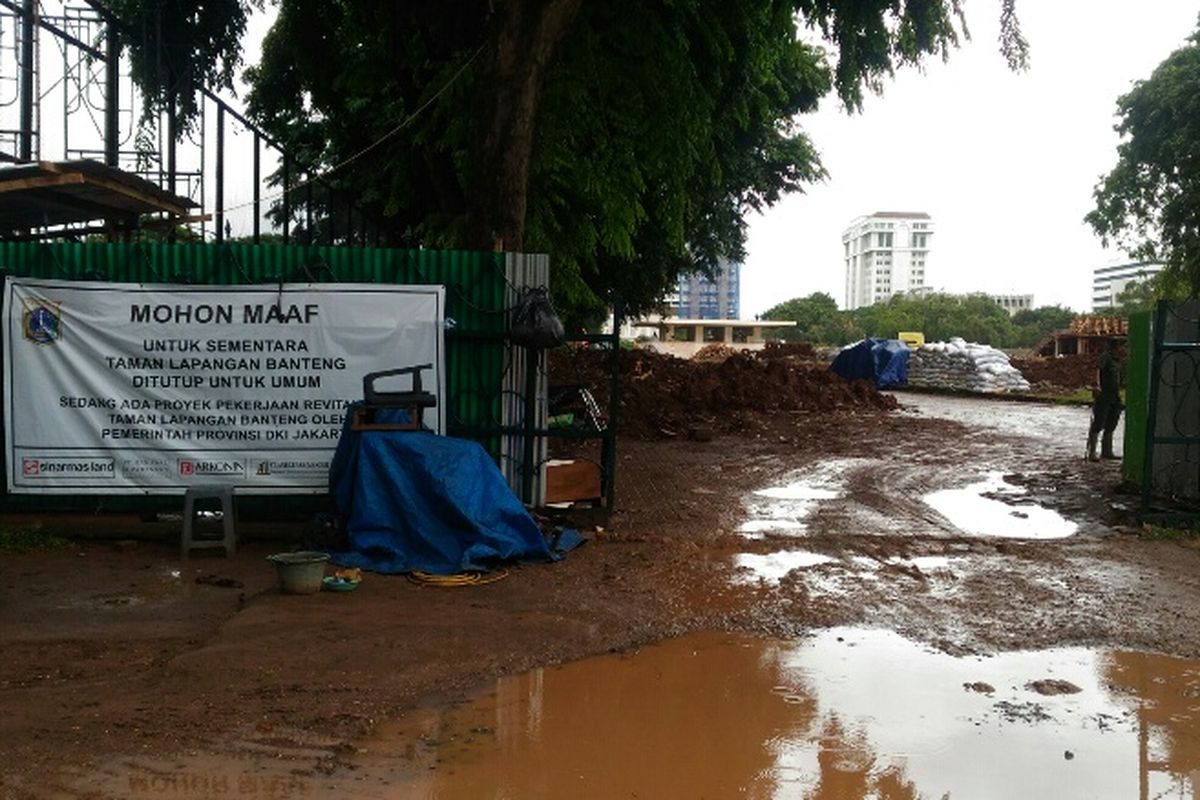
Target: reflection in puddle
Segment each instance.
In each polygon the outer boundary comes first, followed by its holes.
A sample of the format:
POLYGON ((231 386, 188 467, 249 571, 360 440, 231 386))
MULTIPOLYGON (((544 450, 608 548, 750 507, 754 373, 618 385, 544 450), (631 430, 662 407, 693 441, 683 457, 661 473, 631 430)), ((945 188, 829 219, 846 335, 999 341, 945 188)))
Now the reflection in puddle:
POLYGON ((1000 472, 991 472, 983 480, 959 489, 942 490, 925 495, 924 501, 963 532, 980 535, 1009 538, 1050 539, 1067 537, 1076 532, 1078 525, 1064 518, 1055 511, 1033 504, 1014 504, 983 496, 988 493, 1013 496, 1023 494, 1024 488, 1006 484, 1000 472))
POLYGON ((943 556, 919 556, 910 558, 889 557, 886 562, 893 565, 908 566, 912 566, 923 572, 945 571, 949 569, 951 561, 949 557, 943 556))
POLYGON ((804 520, 814 509, 819 501, 835 499, 841 496, 840 488, 843 474, 854 462, 850 460, 825 462, 800 474, 794 474, 788 482, 783 485, 755 491, 746 503, 749 519, 739 527, 739 531, 752 539, 761 539, 765 533, 802 535, 806 530, 804 520))
POLYGON ((746 534, 746 538, 761 538, 764 532, 786 533, 790 532, 799 533, 805 530, 805 525, 797 520, 785 519, 758 519, 746 521, 739 526, 739 531, 746 534))
POLYGON ((838 492, 829 489, 817 487, 802 481, 778 487, 755 491, 755 495, 772 499, 793 500, 810 500, 833 499, 838 497, 838 492))
POLYGON ((1067 649, 963 660, 928 651, 891 633, 841 629, 796 644, 700 633, 624 656, 609 656, 498 681, 495 691, 452 711, 421 713, 382 732, 369 750, 398 755, 406 766, 393 778, 394 797, 431 798, 615 797, 896 798, 1117 798, 1191 795, 1192 771, 1200 766, 1200 665, 1160 656, 1067 649), (1068 681, 1083 690, 1075 694, 1040 695, 1026 684, 1046 677, 1068 681), (990 685, 991 694, 966 690, 963 684, 990 685))
POLYGON ((324 797, 437 800, 488 798, 803 798, 807 800, 953 798, 1116 798, 1195 797, 1200 766, 1200 663, 1156 655, 1071 648, 960 659, 928 650, 889 632, 833 628, 804 641, 787 642, 716 633, 695 634, 627 654, 611 655, 499 679, 492 690, 457 708, 423 710, 382 726, 349 757, 353 767, 324 774, 310 769, 314 758, 331 758, 327 743, 314 741, 289 749, 273 741, 256 751, 182 754, 170 759, 122 758, 96 769, 64 766, 55 782, 80 787, 80 797, 324 797), (1047 691, 1070 683, 1070 694, 1047 691))
POLYGON ((835 561, 833 557, 802 550, 782 551, 764 554, 741 553, 735 557, 735 574, 732 582, 741 584, 762 582, 768 585, 777 585, 781 579, 794 569, 805 568, 835 561))

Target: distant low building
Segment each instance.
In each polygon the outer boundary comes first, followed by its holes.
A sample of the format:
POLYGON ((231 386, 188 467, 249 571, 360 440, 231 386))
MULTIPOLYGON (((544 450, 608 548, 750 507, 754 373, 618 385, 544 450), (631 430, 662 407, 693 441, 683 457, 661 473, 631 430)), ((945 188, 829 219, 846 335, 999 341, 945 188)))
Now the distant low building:
POLYGON ((657 351, 688 359, 704 347, 713 344, 721 344, 737 350, 762 350, 766 344, 764 333, 769 330, 796 326, 795 321, 739 320, 725 320, 668 317, 659 319, 648 319, 629 323, 632 329, 640 333, 639 339, 648 337, 647 345, 657 351))
POLYGON ((1034 295, 1030 294, 990 294, 987 296, 1007 311, 1010 317, 1021 311, 1033 309, 1034 295))
POLYGON ((1130 262, 1122 264, 1106 266, 1094 270, 1092 300, 1093 310, 1099 312, 1118 306, 1120 296, 1132 283, 1145 281, 1162 271, 1163 265, 1158 262, 1130 262))

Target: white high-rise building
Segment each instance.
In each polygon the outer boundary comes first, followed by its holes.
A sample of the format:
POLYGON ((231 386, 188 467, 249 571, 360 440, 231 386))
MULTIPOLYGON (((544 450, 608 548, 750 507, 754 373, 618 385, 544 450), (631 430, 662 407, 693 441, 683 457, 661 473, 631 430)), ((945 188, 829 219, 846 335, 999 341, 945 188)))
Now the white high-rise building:
POLYGON ((846 273, 845 306, 847 310, 870 305, 900 293, 920 294, 926 291, 925 274, 933 225, 930 215, 923 212, 897 212, 884 211, 855 219, 842 235, 846 273))
POLYGON ((1130 262, 1097 268, 1093 272, 1093 310, 1098 312, 1118 307, 1120 295, 1134 282, 1143 283, 1156 275, 1164 268, 1161 262, 1130 262))

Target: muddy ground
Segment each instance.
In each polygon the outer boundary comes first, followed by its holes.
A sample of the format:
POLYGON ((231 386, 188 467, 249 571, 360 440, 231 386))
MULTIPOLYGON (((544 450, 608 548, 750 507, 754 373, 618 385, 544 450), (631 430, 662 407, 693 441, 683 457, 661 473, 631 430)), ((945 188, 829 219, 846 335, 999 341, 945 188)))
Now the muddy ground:
POLYGON ((620 443, 619 510, 603 530, 587 530, 588 542, 559 564, 514 568, 508 578, 489 585, 450 589, 421 586, 400 577, 368 576, 357 592, 296 597, 277 594, 264 556, 279 544, 249 542, 234 559, 194 558, 181 564, 174 544, 143 542, 126 551, 92 540, 61 551, 2 556, 0 563, 0 789, 0 797, 95 797, 87 776, 114 758, 237 748, 248 758, 290 757, 299 776, 354 770, 357 742, 376 725, 417 705, 449 700, 496 676, 654 642, 692 629, 722 629, 791 637, 836 624, 886 628, 955 655, 1076 644, 1144 649, 1200 657, 1200 552, 1182 543, 1144 538, 1129 511, 1136 499, 1120 494, 1118 462, 1088 463, 1081 459, 1088 412, 1080 408, 900 394, 902 410, 794 411, 762 415, 739 436, 719 435, 709 442, 628 440, 620 443), (1017 518, 1035 501, 1078 525, 1073 535, 1051 540, 997 538, 964 532, 922 499, 931 491, 963 487, 990 473, 1001 475, 1017 518), (782 575, 776 584, 735 567, 740 558, 799 550, 832 558, 828 562, 782 575), (769 489, 798 484, 821 487, 811 506, 790 506, 782 522, 769 489), (195 581, 211 574, 242 585, 223 586, 195 581))

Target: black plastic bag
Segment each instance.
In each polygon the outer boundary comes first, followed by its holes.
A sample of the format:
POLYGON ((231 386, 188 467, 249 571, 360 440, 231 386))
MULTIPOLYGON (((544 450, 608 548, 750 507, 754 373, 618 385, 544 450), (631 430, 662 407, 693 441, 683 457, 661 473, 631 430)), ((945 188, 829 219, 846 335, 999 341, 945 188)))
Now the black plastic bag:
POLYGON ((525 289, 513 310, 509 335, 513 344, 539 350, 545 350, 562 345, 565 341, 565 330, 552 305, 546 287, 533 287, 525 289))

